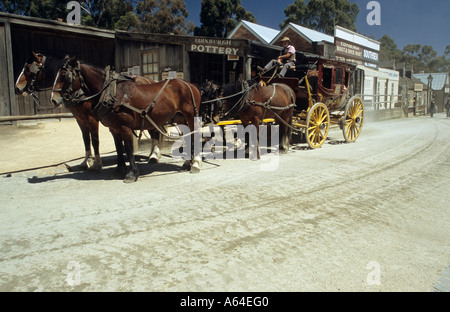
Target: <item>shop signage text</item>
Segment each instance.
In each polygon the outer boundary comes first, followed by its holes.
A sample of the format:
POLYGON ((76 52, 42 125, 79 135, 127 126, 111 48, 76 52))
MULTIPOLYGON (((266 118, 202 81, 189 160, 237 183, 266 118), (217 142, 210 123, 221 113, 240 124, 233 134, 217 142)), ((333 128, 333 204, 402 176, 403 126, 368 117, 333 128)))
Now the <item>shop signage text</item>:
POLYGON ((242 56, 241 48, 232 45, 232 40, 212 39, 199 38, 195 38, 188 46, 188 51, 193 52, 207 53, 216 54, 236 56, 242 56))

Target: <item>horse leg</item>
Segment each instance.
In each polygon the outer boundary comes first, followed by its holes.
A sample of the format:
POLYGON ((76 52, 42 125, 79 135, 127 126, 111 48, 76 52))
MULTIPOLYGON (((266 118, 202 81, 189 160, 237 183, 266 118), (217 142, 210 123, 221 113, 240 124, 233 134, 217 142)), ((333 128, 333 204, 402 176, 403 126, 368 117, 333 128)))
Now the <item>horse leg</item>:
POLYGON ((90 129, 92 144, 94 151, 94 160, 93 164, 89 169, 93 171, 98 171, 98 172, 102 170, 102 161, 100 156, 99 147, 99 122, 94 119, 90 120, 91 124, 91 129, 90 129))
MULTIPOLYGON (((285 154, 289 151, 292 134, 292 128, 288 126, 283 124, 280 128, 280 153, 285 154)), ((292 113, 290 113, 284 120, 287 124, 291 125, 292 123, 292 113)))
POLYGON ((124 180, 125 183, 129 183, 136 182, 139 176, 139 171, 136 163, 134 157, 133 136, 132 132, 131 130, 124 133, 122 134, 124 145, 125 151, 129 159, 130 166, 130 170, 127 173, 124 180))
POLYGON ((256 144, 257 156, 257 160, 260 160, 261 158, 260 148, 259 141, 259 137, 260 133, 259 124, 260 126, 259 119, 257 122, 255 119, 256 135, 256 144))
POLYGON ((90 132, 88 128, 84 124, 77 120, 77 122, 79 126, 82 133, 82 136, 85 148, 85 156, 84 160, 80 166, 83 170, 89 169, 92 165, 93 164, 91 148, 90 132))
MULTIPOLYGON (((186 118, 188 120, 194 120, 194 124, 190 123, 188 123, 190 129, 192 133, 191 136, 191 154, 190 169, 190 173, 199 173, 201 168, 202 160, 201 151, 202 153, 201 135, 202 137, 201 133, 195 133, 195 130, 201 131, 201 126, 200 124, 196 124, 195 118, 190 119, 186 118), (197 139, 201 140, 199 141, 201 142, 196 142, 197 139)), ((187 160, 183 166, 184 168, 187 162, 187 160)))
POLYGON ((160 133, 156 130, 154 130, 150 132, 152 143, 152 147, 148 162, 151 163, 159 163, 159 161, 161 157, 161 151, 159 146, 160 140, 160 133))
POLYGON ((251 136, 250 134, 248 145, 249 145, 249 157, 251 160, 260 160, 261 156, 259 142, 259 135, 260 131, 259 129, 260 123, 260 119, 255 115, 254 119, 253 117, 252 120, 252 126, 256 127, 256 159, 255 159, 254 155, 254 151, 252 146, 251 145, 252 141, 251 136))
POLYGON ((124 155, 124 148, 122 142, 122 136, 118 133, 110 129, 111 132, 113 137, 116 149, 117 155, 117 165, 115 175, 116 176, 123 179, 126 173, 126 165, 124 155))

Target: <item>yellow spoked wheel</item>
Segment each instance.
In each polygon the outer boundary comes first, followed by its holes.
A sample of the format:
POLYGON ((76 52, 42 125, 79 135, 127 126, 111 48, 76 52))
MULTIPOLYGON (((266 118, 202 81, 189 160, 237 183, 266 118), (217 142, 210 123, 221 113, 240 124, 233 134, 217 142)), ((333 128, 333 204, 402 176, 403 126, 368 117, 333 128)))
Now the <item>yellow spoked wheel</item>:
POLYGON ((354 95, 347 104, 344 117, 344 124, 342 128, 345 141, 349 143, 355 141, 359 136, 361 132, 364 120, 364 109, 362 99, 354 95))
POLYGON ((310 147, 314 149, 319 148, 322 146, 326 139, 328 134, 330 123, 330 117, 328 109, 323 103, 316 103, 309 111, 307 116, 306 125, 306 140, 310 147))

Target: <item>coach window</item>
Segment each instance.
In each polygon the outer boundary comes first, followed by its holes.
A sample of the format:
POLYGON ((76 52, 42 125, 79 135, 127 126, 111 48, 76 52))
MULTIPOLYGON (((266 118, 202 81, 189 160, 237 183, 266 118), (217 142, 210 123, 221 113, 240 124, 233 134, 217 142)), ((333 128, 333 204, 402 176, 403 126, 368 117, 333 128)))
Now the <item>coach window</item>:
POLYGON ((322 70, 322 86, 328 89, 331 89, 332 85, 332 75, 333 67, 323 65, 322 70))
POLYGON ((142 75, 145 77, 158 81, 159 79, 159 69, 158 56, 158 52, 156 49, 155 51, 151 51, 143 52, 142 55, 142 75))
POLYGON ((335 85, 342 85, 343 83, 343 69, 338 67, 337 69, 336 67, 335 74, 335 85))

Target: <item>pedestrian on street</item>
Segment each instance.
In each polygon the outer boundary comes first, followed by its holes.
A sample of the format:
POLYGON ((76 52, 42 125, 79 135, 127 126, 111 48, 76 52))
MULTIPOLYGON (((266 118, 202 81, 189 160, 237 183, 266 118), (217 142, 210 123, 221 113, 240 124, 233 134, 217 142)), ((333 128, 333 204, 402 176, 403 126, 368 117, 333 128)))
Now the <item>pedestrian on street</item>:
POLYGON ((445 105, 445 106, 447 117, 448 119, 450 116, 450 97, 448 97, 447 101, 445 105))
POLYGON ((433 96, 430 107, 430 114, 432 118, 433 116, 436 111, 436 103, 434 97, 435 96, 433 96))

